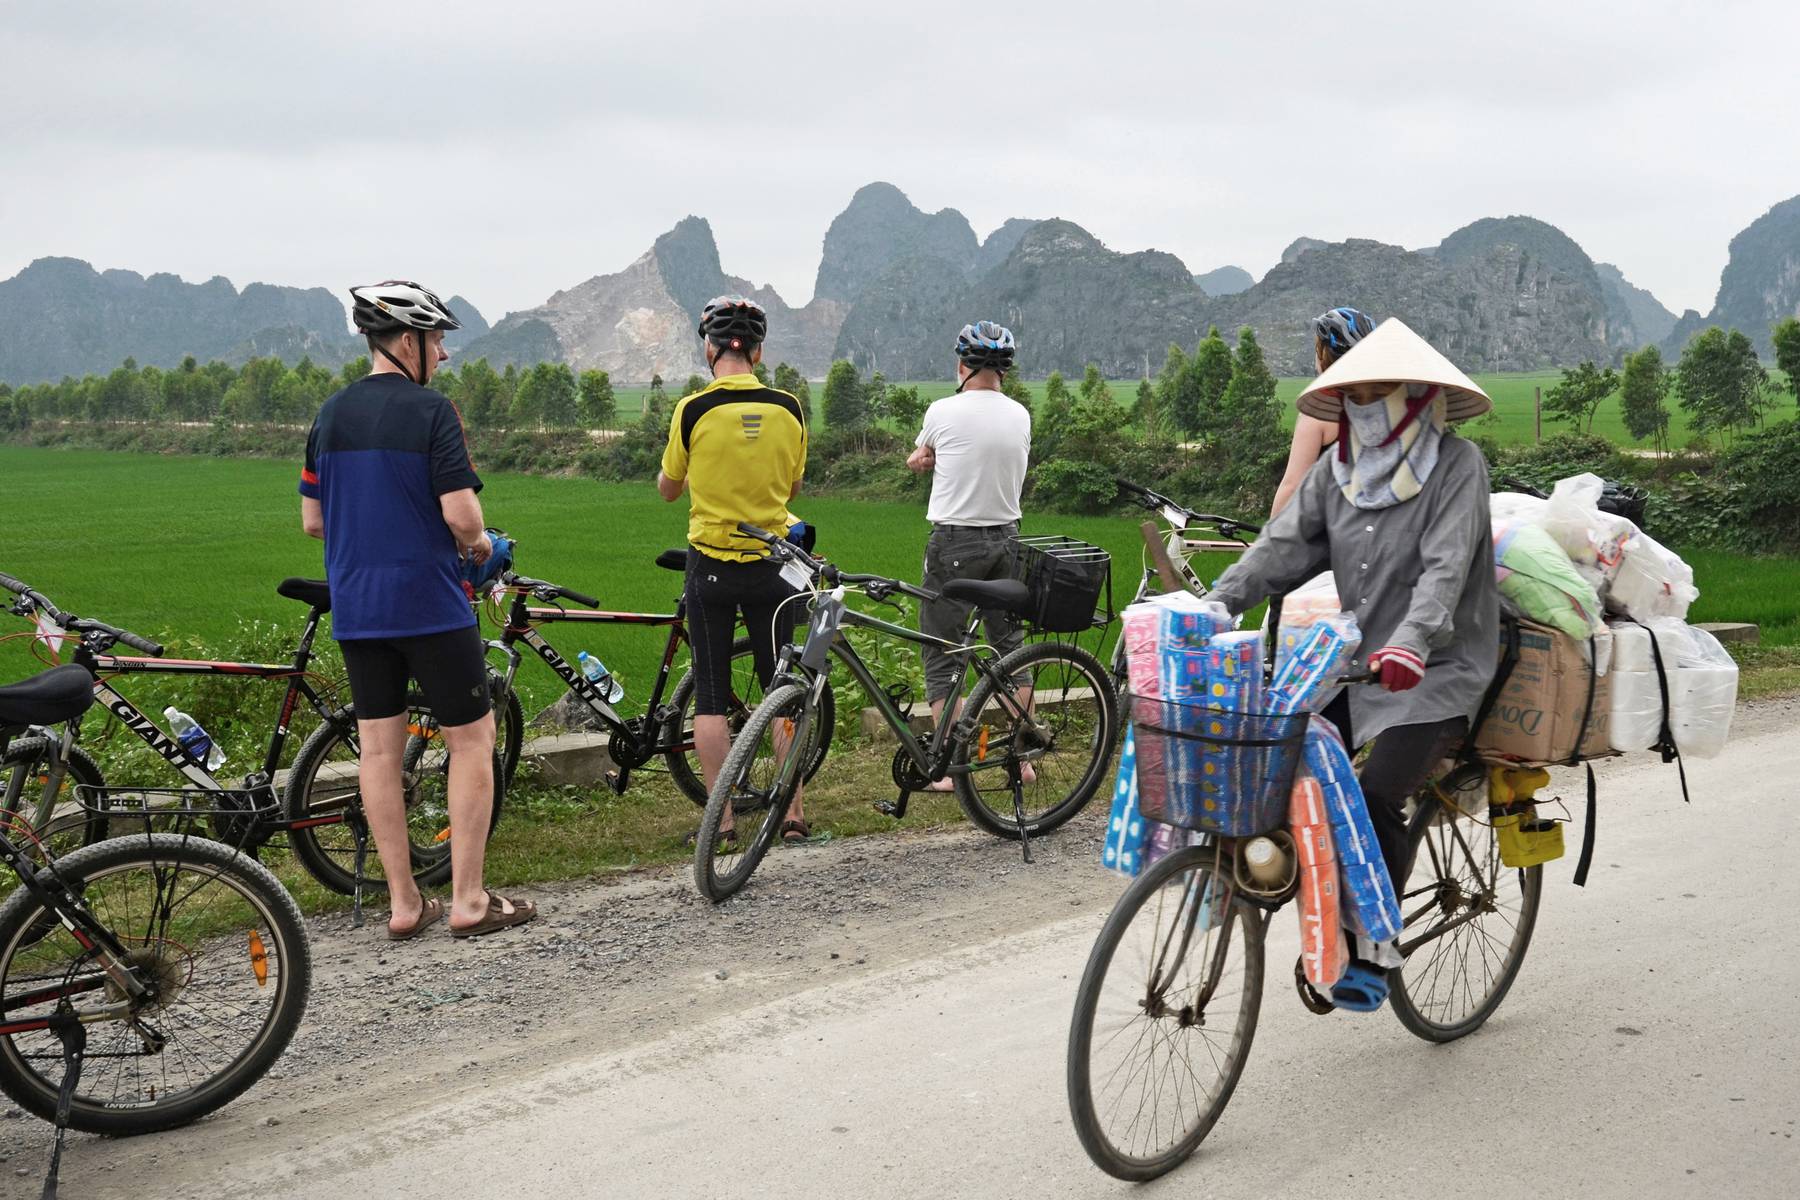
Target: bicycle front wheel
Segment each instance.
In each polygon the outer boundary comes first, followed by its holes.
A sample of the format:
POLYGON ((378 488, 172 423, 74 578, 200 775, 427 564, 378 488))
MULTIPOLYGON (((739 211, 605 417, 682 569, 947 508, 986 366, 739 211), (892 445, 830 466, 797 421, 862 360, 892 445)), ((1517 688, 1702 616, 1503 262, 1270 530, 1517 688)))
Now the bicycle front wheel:
POLYGON ((66 1002, 84 1019, 89 1037, 69 1119, 73 1129, 108 1135, 144 1134, 188 1123, 226 1104, 254 1084, 284 1051, 301 1020, 309 990, 310 962, 304 922, 293 900, 267 869, 221 843, 182 835, 152 834, 110 838, 59 860, 57 870, 127 951, 127 963, 149 991, 135 1001, 104 972, 98 960, 39 898, 21 889, 0 908, 0 1004, 7 1032, 0 1034, 0 1088, 26 1111, 52 1121, 64 1072, 61 1039, 41 1024, 66 1002))
POLYGON ((1018 838, 1022 826, 1033 837, 1053 830, 1077 814, 1105 780, 1117 726, 1117 703, 1108 671, 1089 651, 1064 642, 1040 642, 1023 646, 997 663, 992 677, 984 675, 971 692, 963 712, 973 720, 970 741, 958 746, 952 766, 965 765, 970 769, 953 775, 959 800, 973 824, 1001 838, 1018 838), (1021 777, 1021 806, 1015 806, 1009 764, 1016 761, 1021 777), (1025 700, 1026 714, 1016 714, 1021 700, 1025 700))
MULTIPOLYGON (((365 889, 386 890, 387 880, 375 851, 363 809, 355 718, 348 706, 333 713, 307 740, 296 757, 282 794, 288 822, 295 823, 288 838, 298 860, 323 886, 348 896, 356 889, 355 857, 358 834, 367 841, 362 880, 365 889), (297 824, 323 818, 337 818, 314 825, 297 824)), ((450 854, 447 788, 448 754, 430 715, 415 707, 408 718, 415 731, 409 737, 402 764, 402 782, 413 876, 420 887, 436 886, 450 877, 450 854)), ((488 834, 490 839, 501 817, 505 787, 504 762, 497 748, 493 760, 494 795, 488 834)))
POLYGON ((1431 1042, 1448 1042, 1474 1032, 1496 1011, 1516 978, 1533 933, 1542 891, 1542 868, 1509 869, 1500 861, 1497 834, 1492 827, 1430 797, 1422 800, 1410 823, 1410 874, 1399 896, 1404 925, 1400 941, 1407 962, 1389 974, 1394 1012, 1408 1031, 1431 1042))
MULTIPOLYGON (((704 806, 708 799, 703 772, 692 735, 697 682, 691 668, 678 682, 670 698, 670 725, 664 731, 665 763, 677 788, 698 806, 704 806)), ((725 715, 733 742, 764 697, 763 689, 756 672, 750 638, 742 636, 733 643, 731 663, 731 690, 725 715)), ((816 722, 819 732, 813 754, 806 766, 804 777, 809 782, 821 766, 829 750, 835 718, 835 696, 828 680, 818 704, 816 722)))
POLYGON ((806 687, 788 683, 773 690, 749 718, 737 736, 715 782, 695 838, 695 882, 701 894, 716 905, 743 888, 772 843, 801 782, 802 770, 815 736, 810 724, 818 718, 810 707, 806 687), (731 838, 722 829, 729 809, 731 838))
POLYGON ((1165 1174, 1192 1154, 1222 1114, 1242 1073, 1256 1029, 1263 983, 1263 919, 1248 902, 1215 885, 1215 848, 1195 847, 1172 853, 1145 871, 1119 899, 1093 947, 1077 994, 1067 1056, 1067 1085, 1075 1131, 1095 1165, 1116 1178, 1140 1182, 1165 1174))

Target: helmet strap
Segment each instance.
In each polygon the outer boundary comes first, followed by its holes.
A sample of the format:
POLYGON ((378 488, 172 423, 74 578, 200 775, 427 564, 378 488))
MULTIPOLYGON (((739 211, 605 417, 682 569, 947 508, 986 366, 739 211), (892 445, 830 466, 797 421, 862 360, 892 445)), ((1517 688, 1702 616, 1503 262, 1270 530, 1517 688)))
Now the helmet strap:
POLYGON ((416 378, 404 363, 377 340, 374 344, 375 349, 412 382, 422 385, 424 361, 423 344, 421 340, 420 366, 420 375, 416 378))

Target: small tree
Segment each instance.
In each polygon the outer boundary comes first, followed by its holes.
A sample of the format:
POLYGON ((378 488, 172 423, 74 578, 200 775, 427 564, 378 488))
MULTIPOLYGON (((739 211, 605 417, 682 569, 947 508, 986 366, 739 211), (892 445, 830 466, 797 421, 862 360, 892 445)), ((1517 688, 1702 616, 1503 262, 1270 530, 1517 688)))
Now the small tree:
POLYGON ((1112 394, 1109 386, 1106 382, 1097 363, 1090 362, 1085 365, 1083 381, 1079 387, 1080 398, 1084 401, 1094 402, 1099 400, 1112 401, 1112 394))
POLYGON ((581 372, 578 383, 579 401, 579 411, 584 427, 591 429, 610 429, 617 414, 616 398, 608 372, 591 368, 581 372))
POLYGON ((1016 364, 1006 372, 1002 379, 1001 392, 1023 406, 1029 414, 1033 408, 1033 400, 1031 390, 1023 379, 1021 371, 1016 364))
POLYGON ((1033 421, 1033 449, 1037 459, 1044 460, 1056 455, 1069 430, 1073 416, 1074 399, 1061 372, 1054 371, 1046 378, 1041 411, 1033 421))
POLYGON ((1800 403, 1800 320, 1790 316, 1783 319, 1774 326, 1771 336, 1777 368, 1785 375, 1790 390, 1800 403))
POLYGON ((1544 409, 1558 419, 1568 421, 1578 429, 1591 434, 1593 420, 1600 404, 1618 388, 1618 374, 1609 367, 1601 371, 1592 361, 1583 361, 1577 368, 1564 370, 1562 380, 1544 394, 1544 409))
POLYGON ((889 388, 886 395, 887 412, 900 432, 909 436, 915 433, 920 428, 927 405, 916 386, 889 388))
POLYGON ((459 373, 459 396, 455 398, 465 423, 469 428, 484 429, 498 422, 505 414, 498 406, 500 402, 501 379, 484 357, 462 364, 459 373))
POLYGON ((766 365, 763 362, 759 361, 753 365, 752 373, 759 382, 765 386, 771 386, 771 380, 770 373, 766 365))
POLYGON ((1676 368, 1676 384, 1682 408, 1690 413, 1693 428, 1704 435, 1718 430, 1728 443, 1736 431, 1759 422, 1767 401, 1767 373, 1756 356, 1753 344, 1739 330, 1728 333, 1714 326, 1695 336, 1688 344, 1676 368))
POLYGON ((645 397, 640 423, 643 428, 654 432, 667 433, 672 415, 672 404, 665 390, 663 378, 658 373, 653 375, 648 392, 645 397))
POLYGON ((831 364, 823 388, 823 415, 828 428, 847 432, 866 428, 869 418, 865 388, 854 365, 847 360, 839 359, 831 364))
POLYGON ((1623 419, 1627 430, 1636 441, 1650 436, 1658 453, 1667 452, 1669 416, 1666 400, 1672 383, 1658 347, 1652 344, 1626 357, 1620 385, 1623 419))
POLYGON ((509 410, 511 428, 542 428, 545 420, 546 396, 549 388, 548 373, 549 363, 538 363, 520 375, 509 410))
POLYGON ((554 429, 569 429, 577 426, 579 393, 577 381, 568 363, 559 362, 552 364, 540 364, 544 369, 543 417, 545 426, 554 429))
POLYGON ((339 376, 342 385, 347 386, 368 375, 372 369, 371 358, 367 355, 362 355, 345 364, 339 376))
MULTIPOLYGON (((1185 435, 1215 435, 1228 424, 1220 410, 1236 369, 1231 349, 1224 342, 1217 327, 1209 327, 1208 336, 1200 342, 1184 373, 1182 385, 1177 390, 1178 410, 1176 416, 1185 435)), ((1261 354, 1258 348, 1255 355, 1260 363, 1261 354)))
POLYGON ((1181 426, 1182 401, 1179 394, 1187 371, 1188 357, 1180 345, 1171 342, 1167 350, 1164 364, 1157 378, 1157 406, 1161 420, 1167 424, 1171 432, 1179 435, 1185 433, 1181 426))
POLYGON ((1148 437, 1156 432, 1157 417, 1156 401, 1156 390, 1147 378, 1139 382, 1136 393, 1136 398, 1131 415, 1133 422, 1148 437))

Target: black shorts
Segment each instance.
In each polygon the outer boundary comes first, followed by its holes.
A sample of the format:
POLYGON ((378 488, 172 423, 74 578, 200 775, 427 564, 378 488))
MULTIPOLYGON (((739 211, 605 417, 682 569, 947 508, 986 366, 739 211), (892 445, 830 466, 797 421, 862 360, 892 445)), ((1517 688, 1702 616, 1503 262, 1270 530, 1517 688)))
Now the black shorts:
POLYGON ((406 713, 409 680, 416 680, 430 710, 440 726, 453 727, 475 722, 490 712, 485 655, 478 626, 426 635, 401 638, 349 639, 339 643, 346 665, 355 713, 359 719, 381 719, 406 713))
POLYGON ((690 548, 685 588, 688 630, 692 646, 696 714, 718 716, 729 712, 731 696, 731 655, 736 623, 741 611, 752 648, 757 675, 765 689, 773 676, 778 647, 792 642, 800 602, 785 603, 797 592, 780 574, 779 564, 770 559, 728 563, 690 548))

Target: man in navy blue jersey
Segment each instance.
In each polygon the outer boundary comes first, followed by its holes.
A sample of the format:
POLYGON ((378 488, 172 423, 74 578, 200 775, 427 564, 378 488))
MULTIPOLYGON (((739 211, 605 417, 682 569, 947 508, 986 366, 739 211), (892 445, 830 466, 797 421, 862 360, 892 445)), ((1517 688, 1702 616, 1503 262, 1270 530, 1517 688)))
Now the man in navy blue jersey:
POLYGON ((426 386, 444 360, 443 333, 460 326, 436 295, 412 282, 390 281, 351 289, 354 323, 369 341, 373 371, 326 400, 309 434, 300 485, 303 530, 324 540, 335 636, 344 655, 358 725, 362 800, 390 893, 389 939, 415 938, 446 914, 440 898, 424 898, 414 882, 401 770, 408 737, 408 680, 417 682, 444 738, 449 757, 448 791, 452 866, 451 933, 465 938, 524 923, 536 915, 535 905, 490 893, 482 882, 495 782, 492 767, 495 732, 476 617, 461 584, 461 559, 483 563, 491 553, 477 492, 483 486, 471 463, 459 414, 447 398, 426 386))

